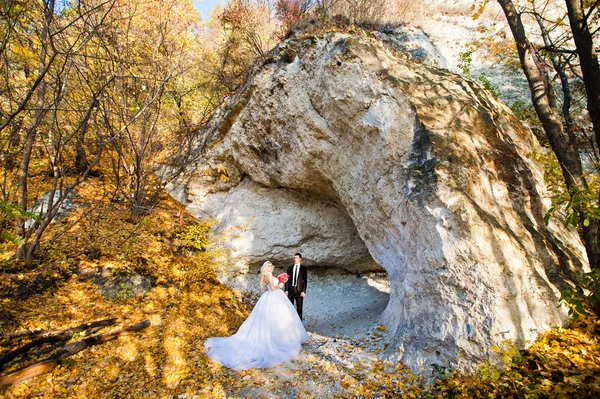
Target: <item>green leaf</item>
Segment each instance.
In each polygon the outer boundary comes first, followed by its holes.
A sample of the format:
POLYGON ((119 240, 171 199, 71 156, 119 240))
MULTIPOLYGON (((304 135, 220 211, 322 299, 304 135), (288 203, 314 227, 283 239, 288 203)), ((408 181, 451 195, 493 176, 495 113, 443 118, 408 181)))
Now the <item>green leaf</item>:
POLYGON ((551 212, 547 212, 544 216, 542 221, 545 226, 548 226, 550 217, 551 217, 551 212))

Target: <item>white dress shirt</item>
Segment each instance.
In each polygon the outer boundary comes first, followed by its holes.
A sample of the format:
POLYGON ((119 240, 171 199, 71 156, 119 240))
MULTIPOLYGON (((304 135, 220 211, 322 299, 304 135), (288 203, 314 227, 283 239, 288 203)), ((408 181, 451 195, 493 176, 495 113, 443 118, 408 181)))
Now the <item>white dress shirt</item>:
POLYGON ((297 285, 298 276, 300 267, 300 264, 296 264, 294 265, 293 274, 293 279, 292 286, 296 287, 297 285))

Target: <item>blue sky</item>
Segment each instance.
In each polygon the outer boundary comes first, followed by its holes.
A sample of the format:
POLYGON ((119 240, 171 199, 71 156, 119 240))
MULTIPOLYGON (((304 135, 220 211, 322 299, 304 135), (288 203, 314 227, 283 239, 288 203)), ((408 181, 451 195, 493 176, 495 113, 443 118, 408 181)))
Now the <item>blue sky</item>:
POLYGON ((211 10, 219 3, 219 0, 194 0, 194 6, 202 13, 203 21, 207 21, 211 10))

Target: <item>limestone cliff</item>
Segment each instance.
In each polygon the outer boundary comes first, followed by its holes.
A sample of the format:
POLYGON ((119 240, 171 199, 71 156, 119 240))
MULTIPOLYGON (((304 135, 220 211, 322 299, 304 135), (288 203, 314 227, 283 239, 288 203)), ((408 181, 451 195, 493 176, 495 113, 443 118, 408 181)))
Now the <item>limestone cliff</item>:
POLYGON ((477 84, 443 69, 410 61, 366 34, 329 33, 286 42, 271 63, 264 64, 251 81, 216 114, 197 148, 198 162, 187 172, 186 179, 171 187, 174 197, 215 217, 227 207, 229 217, 245 222, 254 210, 259 221, 237 249, 257 263, 259 259, 288 260, 295 250, 303 250, 310 264, 329 264, 369 269, 375 262, 387 271, 391 285, 390 301, 380 319, 393 334, 395 343, 389 352, 416 370, 434 364, 464 368, 493 356, 492 345, 509 338, 521 344, 547 329, 565 322, 565 311, 557 306, 559 291, 572 274, 585 267, 583 250, 576 233, 552 223, 547 228, 541 221, 546 208, 542 169, 530 156, 540 148, 529 130, 523 127, 507 108, 477 84), (302 228, 307 240, 289 246, 302 228), (253 252, 254 238, 258 236, 258 249, 253 252))

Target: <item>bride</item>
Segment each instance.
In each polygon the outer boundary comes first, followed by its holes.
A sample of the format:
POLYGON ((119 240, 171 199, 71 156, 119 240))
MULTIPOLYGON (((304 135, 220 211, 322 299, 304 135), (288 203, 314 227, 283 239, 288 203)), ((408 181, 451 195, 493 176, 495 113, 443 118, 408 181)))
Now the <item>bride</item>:
POLYGON ((259 299, 251 313, 235 334, 229 337, 215 338, 208 338, 205 343, 205 351, 212 360, 222 365, 237 371, 252 368, 267 368, 292 359, 301 350, 301 344, 309 339, 308 335, 297 313, 288 298, 280 289, 283 285, 272 274, 274 265, 268 261, 262 265, 260 284, 262 290, 266 290, 259 299))

